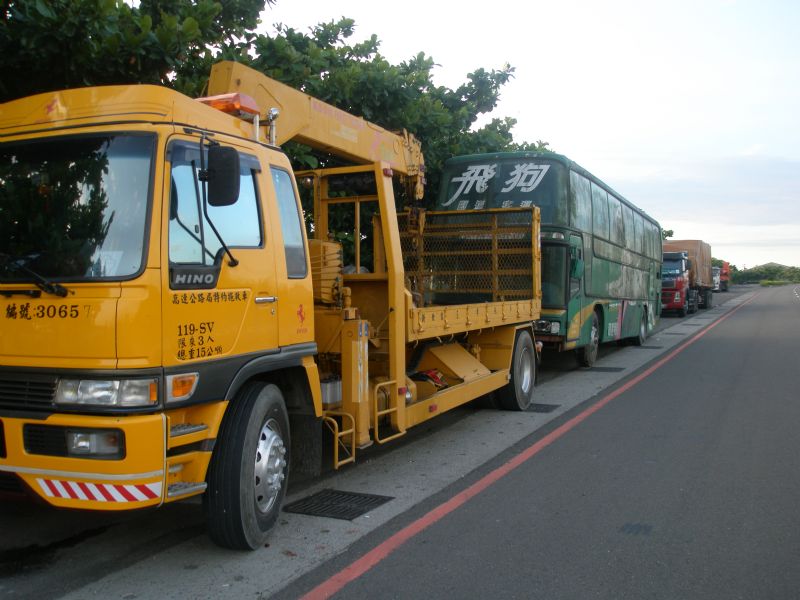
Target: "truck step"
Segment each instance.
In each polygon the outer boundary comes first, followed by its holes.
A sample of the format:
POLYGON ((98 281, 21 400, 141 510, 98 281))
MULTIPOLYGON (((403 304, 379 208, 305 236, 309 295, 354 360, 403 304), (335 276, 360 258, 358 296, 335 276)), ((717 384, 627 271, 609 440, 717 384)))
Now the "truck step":
POLYGON ((206 482, 179 482, 168 485, 167 498, 172 499, 205 491, 207 484, 206 482))
POLYGON ((208 426, 204 424, 181 423, 170 427, 170 437, 172 438, 207 430, 208 426))

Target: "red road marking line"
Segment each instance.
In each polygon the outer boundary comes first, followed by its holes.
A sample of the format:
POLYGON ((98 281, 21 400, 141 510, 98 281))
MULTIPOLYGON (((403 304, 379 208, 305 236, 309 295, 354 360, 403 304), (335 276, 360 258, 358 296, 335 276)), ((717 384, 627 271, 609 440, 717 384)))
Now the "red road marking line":
POLYGON ((447 515, 534 456, 599 410, 640 382, 728 318, 741 308, 755 299, 759 294, 755 295, 732 310, 716 321, 697 333, 650 367, 571 419, 560 426, 523 451, 464 490, 405 527, 303 596, 301 600, 320 600, 328 598, 375 566, 410 539, 447 515))

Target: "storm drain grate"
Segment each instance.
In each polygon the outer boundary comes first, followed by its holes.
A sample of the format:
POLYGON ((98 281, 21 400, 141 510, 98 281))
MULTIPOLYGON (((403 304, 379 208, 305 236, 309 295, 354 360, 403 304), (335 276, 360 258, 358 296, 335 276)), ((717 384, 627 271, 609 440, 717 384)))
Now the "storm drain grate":
POLYGON ((601 372, 620 372, 626 369, 623 367, 602 367, 595 366, 583 369, 584 371, 601 372))
POLYGON ((555 410, 560 407, 560 405, 550 404, 533 404, 531 408, 532 412, 541 413, 549 413, 555 410))
POLYGON ((352 520, 393 499, 393 497, 342 491, 330 489, 325 489, 310 496, 292 503, 283 508, 285 512, 347 520, 352 520))
POLYGON ((657 349, 663 349, 663 346, 647 345, 642 345, 640 346, 635 346, 642 349, 656 350, 657 349))

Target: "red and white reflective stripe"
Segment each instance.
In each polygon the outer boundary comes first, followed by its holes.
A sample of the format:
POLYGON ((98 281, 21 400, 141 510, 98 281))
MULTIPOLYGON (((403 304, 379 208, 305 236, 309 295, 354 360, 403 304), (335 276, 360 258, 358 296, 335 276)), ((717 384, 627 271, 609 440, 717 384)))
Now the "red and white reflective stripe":
POLYGON ((124 485, 99 483, 88 483, 65 480, 42 479, 35 479, 47 497, 78 500, 121 503, 146 501, 161 498, 162 482, 132 485, 128 484, 124 485))

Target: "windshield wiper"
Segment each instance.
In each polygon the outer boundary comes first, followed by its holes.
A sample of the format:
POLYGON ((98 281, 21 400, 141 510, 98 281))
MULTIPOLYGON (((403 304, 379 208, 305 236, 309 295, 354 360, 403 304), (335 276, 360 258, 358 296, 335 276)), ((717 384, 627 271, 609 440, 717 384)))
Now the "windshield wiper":
POLYGON ((15 259, 6 254, 0 253, 0 264, 26 274, 32 278, 35 285, 42 291, 62 298, 68 296, 68 290, 62 285, 56 282, 51 282, 25 265, 27 261, 37 258, 39 254, 34 254, 15 259))

